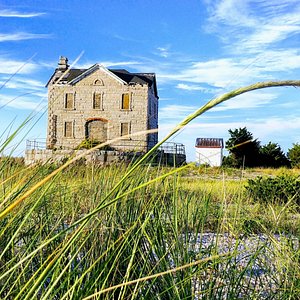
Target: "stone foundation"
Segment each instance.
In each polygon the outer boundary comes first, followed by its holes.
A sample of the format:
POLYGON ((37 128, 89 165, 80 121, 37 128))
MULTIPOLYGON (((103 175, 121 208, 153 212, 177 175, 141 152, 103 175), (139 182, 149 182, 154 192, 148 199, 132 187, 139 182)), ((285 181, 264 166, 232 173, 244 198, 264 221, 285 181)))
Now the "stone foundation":
MULTIPOLYGON (((88 151, 86 150, 61 150, 39 149, 25 150, 25 164, 28 165, 36 164, 57 163, 62 163, 67 160, 70 156, 75 155, 81 155, 88 151)), ((123 153, 116 151, 96 150, 88 154, 84 155, 83 159, 84 159, 86 163, 107 164, 124 161, 128 160, 128 156, 123 153)))
MULTIPOLYGON (((29 149, 25 151, 25 163, 26 165, 54 163, 63 163, 73 155, 81 155, 87 152, 89 150, 62 150, 40 149, 29 149)), ((83 156, 83 158, 86 164, 96 164, 101 165, 124 162, 129 162, 140 157, 145 153, 141 152, 125 152, 102 150, 94 150, 94 151, 83 156)), ((186 158, 185 154, 178 154, 166 153, 163 151, 157 151, 152 160, 152 164, 159 164, 163 165, 176 166, 184 164, 186 162, 186 158)))

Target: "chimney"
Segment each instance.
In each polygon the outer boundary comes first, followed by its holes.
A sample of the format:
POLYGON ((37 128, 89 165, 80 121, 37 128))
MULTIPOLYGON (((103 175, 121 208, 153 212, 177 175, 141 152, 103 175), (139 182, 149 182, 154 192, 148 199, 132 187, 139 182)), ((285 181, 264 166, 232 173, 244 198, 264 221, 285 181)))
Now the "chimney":
POLYGON ((69 66, 68 63, 68 59, 66 57, 60 56, 58 66, 58 70, 65 71, 67 70, 69 66))

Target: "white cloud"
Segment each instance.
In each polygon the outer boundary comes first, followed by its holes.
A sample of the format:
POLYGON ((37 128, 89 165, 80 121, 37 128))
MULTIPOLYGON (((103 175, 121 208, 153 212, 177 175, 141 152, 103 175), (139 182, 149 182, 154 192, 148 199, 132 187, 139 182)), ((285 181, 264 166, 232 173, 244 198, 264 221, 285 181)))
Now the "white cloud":
POLYGON ((163 107, 159 109, 159 119, 175 119, 179 122, 189 114, 196 110, 197 108, 196 106, 178 105, 172 104, 174 105, 168 105, 163 107))
POLYGON ((251 53, 255 53, 260 52, 267 48, 270 44, 275 44, 284 40, 292 35, 300 32, 300 25, 282 25, 264 24, 251 35, 243 38, 239 42, 242 46, 242 50, 244 51, 246 50, 251 53))
POLYGON ((271 1, 265 0, 222 0, 215 1, 209 5, 209 11, 210 15, 208 28, 213 32, 219 33, 223 41, 228 44, 228 50, 232 52, 236 52, 244 54, 249 53, 260 53, 268 48, 275 45, 289 37, 300 32, 300 2, 292 0, 290 1, 279 1, 275 0, 271 1))
MULTIPOLYGON (((116 67, 137 66, 142 64, 141 62, 135 61, 118 61, 112 62, 114 61, 98 61, 100 62, 96 62, 106 67, 107 68, 116 67)), ((74 64, 74 68, 83 69, 87 69, 94 65, 96 63, 94 62, 90 62, 80 63, 80 62, 75 65, 74 64)))
POLYGON ((179 81, 175 88, 192 91, 198 91, 210 93, 216 93, 224 89, 224 91, 259 81, 287 79, 295 75, 290 72, 299 71, 300 65, 300 51, 297 49, 279 49, 275 50, 268 50, 257 56, 240 56, 223 58, 212 60, 181 64, 180 70, 175 70, 171 68, 167 70, 158 70, 157 75, 159 83, 179 81), (210 85, 211 88, 206 88, 201 85, 210 85))
POLYGON ((23 18, 27 18, 38 17, 44 15, 45 15, 45 13, 35 12, 31 12, 25 13, 27 12, 21 12, 9 9, 4 9, 0 10, 0 17, 10 17, 23 18))
POLYGON ((274 92, 274 93, 258 91, 254 91, 240 95, 225 102, 211 109, 214 111, 222 111, 236 109, 241 110, 245 109, 261 107, 268 104, 273 100, 277 99, 279 95, 278 94, 274 92))
MULTIPOLYGON (((170 83, 176 83, 176 88, 188 91, 195 91, 206 92, 215 94, 224 88, 224 91, 259 81, 293 79, 298 74, 300 67, 300 50, 296 47, 287 47, 298 41, 295 36, 293 43, 285 44, 286 39, 300 33, 300 2, 296 0, 275 0, 271 1, 263 0, 227 0, 211 1, 207 0, 210 17, 207 27, 212 29, 211 33, 215 33, 225 39, 224 46, 220 51, 226 53, 222 58, 222 54, 218 54, 219 58, 210 60, 184 59, 178 54, 182 58, 175 61, 170 58, 162 62, 146 61, 140 67, 157 65, 155 70, 159 84, 170 83), (202 89, 207 85, 213 88, 208 90, 202 89)), ((168 47, 160 47, 161 52, 165 51, 168 47)))
POLYGON ((210 89, 197 85, 192 85, 180 83, 176 85, 176 88, 189 91, 201 91, 206 93, 210 93, 218 91, 215 89, 210 89))
POLYGON ((288 132, 289 138, 292 139, 293 137, 293 132, 299 131, 300 129, 300 120, 299 118, 294 116, 289 116, 291 117, 284 117, 286 118, 278 117, 269 118, 258 120, 251 125, 250 124, 247 126, 251 126, 256 133, 259 137, 259 139, 270 139, 271 136, 276 135, 274 136, 283 135, 287 135, 287 131, 288 132))
POLYGON ((38 110, 45 106, 47 102, 46 98, 37 98, 33 96, 28 96, 29 92, 21 95, 15 96, 2 95, 0 98, 0 108, 2 109, 5 107, 10 107, 15 109, 24 110, 38 110), (36 101, 33 100, 36 99, 36 101))
MULTIPOLYGON (((292 143, 299 142, 300 120, 299 118, 294 116, 286 117, 277 117, 264 119, 246 120, 242 121, 216 122, 208 123, 203 121, 203 115, 194 122, 185 127, 168 141, 173 142, 183 143, 186 147, 187 161, 195 161, 195 153, 194 146, 196 138, 201 137, 211 137, 224 138, 225 142, 229 137, 228 130, 247 126, 246 127, 253 135, 256 138, 264 144, 270 141, 278 143, 286 152, 292 145, 292 143)), ((159 132, 159 138, 161 139, 169 133, 179 123, 175 121, 160 123, 159 132)))
POLYGON ((25 78, 19 76, 15 77, 11 79, 7 78, 9 77, 4 77, 0 79, 0 86, 5 85, 5 88, 14 89, 28 90, 37 91, 43 91, 45 88, 45 83, 43 83, 37 80, 25 78))
POLYGON ((211 1, 209 8, 211 14, 210 19, 210 25, 215 25, 219 22, 233 26, 243 26, 248 27, 255 26, 257 23, 256 19, 249 14, 249 10, 247 6, 247 0, 242 1, 230 0, 223 0, 219 1, 211 1))
POLYGON ((20 61, 8 58, 4 56, 3 56, 1 57, 0 58, 0 66, 1 66, 0 70, 0 74, 13 74, 17 72, 19 74, 27 74, 35 72, 39 68, 38 64, 28 61, 20 61))
POLYGON ((159 100, 159 102, 164 101, 174 101, 175 99, 174 98, 164 97, 160 97, 159 100))
POLYGON ((0 42, 15 41, 27 40, 34 39, 40 39, 49 38, 52 36, 48 34, 39 34, 23 32, 17 32, 15 33, 0 33, 0 42))
POLYGON ((170 46, 166 46, 164 47, 157 47, 158 54, 157 52, 157 54, 162 57, 165 58, 169 57, 170 53, 169 50, 170 46))
POLYGON ((268 50, 259 56, 254 64, 257 69, 263 74, 274 72, 282 72, 286 73, 290 71, 296 70, 300 68, 300 51, 297 49, 279 49, 275 50, 268 50))
POLYGON ((164 79, 188 82, 195 83, 205 83, 212 86, 220 88, 226 88, 230 86, 235 85, 237 81, 240 85, 249 82, 249 79, 253 80, 262 78, 259 72, 256 68, 248 68, 244 65, 242 61, 235 60, 231 58, 225 58, 208 61, 200 62, 195 62, 190 65, 188 65, 180 71, 176 73, 163 74, 159 74, 159 77, 164 79))

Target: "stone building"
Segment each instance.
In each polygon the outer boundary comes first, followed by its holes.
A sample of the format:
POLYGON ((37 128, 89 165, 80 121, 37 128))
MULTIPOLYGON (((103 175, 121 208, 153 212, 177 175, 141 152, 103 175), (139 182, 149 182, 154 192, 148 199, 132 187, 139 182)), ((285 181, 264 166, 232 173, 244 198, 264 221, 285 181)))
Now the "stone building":
MULTIPOLYGON (((48 123, 46 149, 76 149, 83 141, 88 140, 103 142, 125 135, 158 128, 158 98, 155 73, 131 73, 123 69, 107 69, 102 65, 96 64, 87 69, 77 69, 69 68, 68 59, 61 56, 58 65, 47 84, 48 90, 48 123)), ((111 146, 118 150, 129 151, 147 151, 157 143, 158 137, 157 133, 143 134, 112 143, 111 146)))
MULTIPOLYGON (((107 164, 128 161, 135 159, 151 149, 158 141, 158 97, 155 73, 132 73, 122 69, 108 69, 98 63, 87 69, 75 69, 69 67, 67 58, 60 57, 58 65, 47 84, 48 92, 48 122, 46 143, 37 140, 27 141, 25 153, 25 164, 62 162, 72 155, 83 155, 86 163, 107 164), (83 145, 89 145, 109 141, 109 148, 88 151, 83 145), (151 129, 155 129, 150 134, 146 131, 151 129), (129 135, 141 132, 139 135, 129 136, 129 135)), ((185 148, 183 144, 169 143, 164 143, 157 150, 151 162, 152 164, 179 165, 186 161, 185 148)))
POLYGON ((221 166, 222 164, 224 143, 222 138, 197 138, 196 141, 195 145, 196 153, 196 162, 199 164, 207 164, 211 166, 221 166))

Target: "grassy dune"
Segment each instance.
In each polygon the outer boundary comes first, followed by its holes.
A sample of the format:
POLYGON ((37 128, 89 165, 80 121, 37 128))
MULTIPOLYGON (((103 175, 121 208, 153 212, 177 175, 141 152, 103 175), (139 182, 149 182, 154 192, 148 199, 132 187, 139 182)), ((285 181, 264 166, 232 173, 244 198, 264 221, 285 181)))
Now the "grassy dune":
MULTIPOLYGON (((204 169, 189 165, 180 168, 152 167, 150 162, 153 149, 134 165, 114 165, 106 167, 81 166, 74 157, 60 167, 55 165, 26 167, 18 160, 2 157, 0 163, 0 299, 216 299, 299 299, 300 286, 299 207, 291 200, 287 206, 273 201, 263 203, 254 200, 246 193, 245 186, 248 173, 240 170, 204 169)), ((260 83, 236 90, 214 99, 183 120, 170 134, 163 139, 162 143, 192 120, 219 103, 251 90, 281 85, 300 86, 300 81, 260 83)), ((13 134, 1 144, 1 155, 13 138, 13 134)), ((253 170, 249 176, 256 176, 259 170, 253 170)))
MULTIPOLYGON (((299 294, 299 240, 295 242, 295 238, 299 236, 299 214, 291 208, 284 211, 278 221, 272 213, 280 210, 280 206, 272 207, 251 201, 244 189, 246 178, 229 177, 224 170, 217 169, 203 170, 188 166, 178 169, 143 166, 138 167, 136 175, 128 176, 112 194, 113 186, 120 181, 129 166, 89 167, 75 165, 67 168, 24 200, 18 207, 1 219, 1 262, 0 289, 1 299, 154 299, 219 299, 228 298, 263 299, 296 299, 299 294), (255 238, 248 246, 244 239, 259 235, 265 238, 259 245, 255 238), (263 281, 254 271, 258 264, 263 271, 263 281), (217 234, 209 237, 211 244, 207 244, 207 232, 217 234), (272 257, 272 264, 267 260, 265 256, 272 257), (247 257, 244 263, 241 259, 241 254, 247 257), (273 284, 269 289, 266 281, 273 284)), ((54 166, 39 166, 27 169, 20 164, 4 162, 1 169, 1 191, 1 203, 5 207, 51 172, 54 166)))

